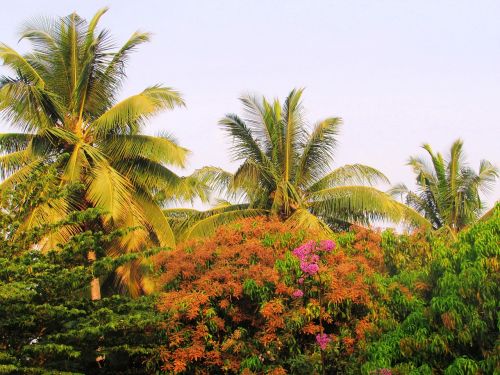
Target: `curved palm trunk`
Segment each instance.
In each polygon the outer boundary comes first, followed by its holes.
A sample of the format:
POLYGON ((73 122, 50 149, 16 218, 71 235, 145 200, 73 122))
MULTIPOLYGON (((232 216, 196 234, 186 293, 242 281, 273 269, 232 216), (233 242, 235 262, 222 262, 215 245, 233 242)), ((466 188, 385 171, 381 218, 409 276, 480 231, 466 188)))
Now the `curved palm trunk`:
MULTIPOLYGON (((99 278, 93 278, 90 284, 91 300, 95 301, 96 300, 100 300, 101 298, 101 294, 100 283, 99 278)), ((89 251, 87 257, 91 264, 92 263, 96 260, 96 253, 93 251, 89 251)))

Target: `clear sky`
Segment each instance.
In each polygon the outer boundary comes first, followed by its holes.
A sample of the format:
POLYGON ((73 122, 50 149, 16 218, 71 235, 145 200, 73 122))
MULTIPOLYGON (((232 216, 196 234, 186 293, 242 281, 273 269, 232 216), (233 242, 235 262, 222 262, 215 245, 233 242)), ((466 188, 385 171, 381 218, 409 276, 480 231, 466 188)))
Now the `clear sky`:
MULTIPOLYGON (((37 15, 62 16, 75 11, 88 19, 103 5, 111 8, 100 24, 110 29, 118 42, 124 42, 136 29, 153 32, 152 42, 142 47, 131 60, 123 95, 129 95, 160 82, 183 92, 188 107, 155 117, 145 131, 152 134, 165 130, 174 134, 181 143, 193 151, 187 173, 204 165, 216 165, 233 171, 236 165, 229 160, 227 141, 216 123, 226 112, 242 113, 237 97, 247 92, 282 98, 294 87, 305 87, 304 102, 309 120, 313 122, 327 116, 341 116, 344 120, 335 166, 350 163, 364 163, 380 169, 395 183, 404 182, 411 186, 414 178, 405 163, 410 155, 423 154, 420 145, 427 141, 435 150, 447 151, 454 139, 463 138, 469 162, 477 169, 481 158, 488 159, 500 167, 500 1, 420 0, 338 1, 254 0, 100 1, 96 0, 70 1, 15 0, 1 3, 0 40, 22 51, 29 47, 22 41, 19 45, 17 33, 24 22, 37 15)), ((500 182, 487 200, 491 204, 500 197, 500 182)), ((7 124, 0 122, 0 131, 7 129, 7 124)))

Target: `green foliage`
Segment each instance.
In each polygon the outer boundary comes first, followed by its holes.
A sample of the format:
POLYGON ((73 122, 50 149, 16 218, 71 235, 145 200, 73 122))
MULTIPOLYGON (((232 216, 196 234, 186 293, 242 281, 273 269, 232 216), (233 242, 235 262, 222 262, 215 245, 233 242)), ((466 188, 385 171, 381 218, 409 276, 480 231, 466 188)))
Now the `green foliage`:
POLYGON ((417 233, 411 236, 396 236, 390 232, 384 233, 383 246, 387 264, 392 274, 391 280, 405 285, 411 293, 405 296, 393 295, 387 305, 392 313, 387 319, 378 323, 384 331, 381 337, 369 344, 367 351, 368 360, 363 367, 365 372, 384 366, 391 367, 403 374, 410 369, 424 373, 436 372, 448 374, 491 374, 500 371, 499 303, 500 299, 500 207, 498 206, 489 220, 477 224, 460 234, 457 242, 449 244, 443 239, 429 233, 417 233))
POLYGON ((36 247, 37 243, 56 227, 83 225, 94 220, 101 214, 92 209, 71 214, 63 221, 19 233, 16 229, 33 207, 51 197, 66 194, 67 188, 56 189, 45 195, 45 184, 52 176, 38 174, 35 180, 20 184, 11 192, 6 200, 11 204, 0 212, 0 373, 20 374, 75 373, 153 373, 158 369, 159 347, 165 337, 161 325, 163 318, 154 308, 156 301, 154 296, 143 297, 136 299, 114 295, 93 303, 89 298, 89 281, 96 276, 106 276, 124 261, 130 261, 129 256, 125 259, 104 257, 105 249, 122 235, 121 231, 108 233, 85 231, 70 237, 66 243, 53 250, 42 252, 36 247), (98 262, 90 264, 86 258, 90 248, 102 256, 98 262))

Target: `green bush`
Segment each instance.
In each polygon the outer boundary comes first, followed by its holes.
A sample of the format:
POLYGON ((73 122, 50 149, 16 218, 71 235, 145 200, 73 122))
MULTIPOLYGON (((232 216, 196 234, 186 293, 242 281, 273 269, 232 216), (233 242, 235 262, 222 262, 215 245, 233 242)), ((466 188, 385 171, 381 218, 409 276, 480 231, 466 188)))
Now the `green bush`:
POLYGON ((402 299, 395 296, 387 303, 391 312, 390 318, 379 324, 386 329, 381 337, 371 342, 367 348, 367 362, 362 366, 365 373, 384 366, 391 367, 395 373, 429 374, 434 373, 457 374, 491 374, 500 372, 499 310, 500 301, 500 207, 497 207, 492 217, 487 222, 480 222, 460 233, 455 243, 447 244, 446 240, 428 233, 398 236, 386 231, 383 236, 383 247, 387 266, 391 272, 393 281, 405 285, 411 294, 402 299))
MULTIPOLYGON (((91 265, 86 256, 90 249, 103 256, 106 244, 120 236, 120 232, 106 234, 96 231, 87 231, 72 237, 68 243, 44 254, 35 245, 56 227, 41 227, 31 231, 19 231, 20 217, 28 214, 40 199, 49 199, 58 194, 66 194, 64 190, 45 191, 45 175, 38 174, 25 184, 17 186, 8 198, 10 206, 0 210, 0 373, 17 374, 77 373, 96 374, 103 373, 116 374, 153 373, 158 370, 159 346, 165 338, 161 323, 164 319, 155 309, 156 297, 150 296, 134 299, 124 296, 112 295, 99 301, 90 301, 88 287, 92 277, 109 273, 127 259, 103 257, 91 265)), ((66 221, 57 225, 83 225, 96 219, 98 215, 94 209, 70 215, 66 221)))

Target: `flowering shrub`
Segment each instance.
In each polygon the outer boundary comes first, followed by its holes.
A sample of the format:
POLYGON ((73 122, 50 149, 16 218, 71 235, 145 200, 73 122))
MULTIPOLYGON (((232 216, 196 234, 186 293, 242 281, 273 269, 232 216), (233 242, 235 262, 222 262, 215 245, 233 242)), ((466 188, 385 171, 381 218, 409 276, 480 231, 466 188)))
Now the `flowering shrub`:
POLYGON ((374 297, 379 293, 375 283, 383 269, 383 256, 378 244, 382 240, 378 234, 360 230, 338 239, 338 246, 332 241, 316 242, 315 234, 294 231, 278 221, 262 218, 251 218, 220 229, 213 238, 187 243, 172 251, 158 255, 157 264, 163 272, 161 279, 164 289, 158 308, 166 315, 167 339, 162 350, 164 370, 175 373, 194 374, 239 373, 299 374, 328 373, 358 373, 360 353, 366 345, 366 337, 376 328, 373 322, 380 310, 374 297))
POLYGON ((499 372, 498 302, 500 298, 499 259, 500 216, 498 208, 492 219, 474 226, 460 234, 457 243, 449 244, 447 240, 426 232, 418 232, 411 235, 397 235, 389 231, 379 233, 360 228, 336 235, 332 241, 317 241, 314 233, 297 232, 277 221, 261 218, 244 220, 219 230, 214 237, 185 244, 173 251, 158 255, 157 262, 164 288, 158 307, 165 318, 166 339, 160 351, 164 371, 180 374, 218 374, 227 373, 256 374, 360 374, 371 375, 434 374, 491 374, 499 372))

